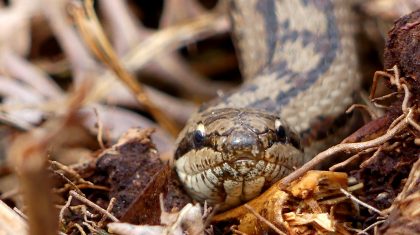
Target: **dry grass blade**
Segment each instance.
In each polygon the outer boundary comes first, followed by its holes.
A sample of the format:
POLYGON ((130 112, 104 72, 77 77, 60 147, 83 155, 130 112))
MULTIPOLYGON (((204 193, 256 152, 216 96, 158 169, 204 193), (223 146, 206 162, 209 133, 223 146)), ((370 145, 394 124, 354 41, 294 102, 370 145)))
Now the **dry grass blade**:
POLYGON ((83 8, 75 4, 72 5, 71 12, 80 31, 85 41, 96 56, 117 74, 118 78, 126 84, 135 95, 138 102, 145 106, 145 107, 153 116, 158 122, 163 127, 170 133, 175 136, 179 131, 177 126, 169 117, 164 115, 152 102, 141 84, 140 85, 129 72, 123 67, 111 45, 104 33, 100 25, 93 8, 93 2, 90 0, 86 0, 83 8))

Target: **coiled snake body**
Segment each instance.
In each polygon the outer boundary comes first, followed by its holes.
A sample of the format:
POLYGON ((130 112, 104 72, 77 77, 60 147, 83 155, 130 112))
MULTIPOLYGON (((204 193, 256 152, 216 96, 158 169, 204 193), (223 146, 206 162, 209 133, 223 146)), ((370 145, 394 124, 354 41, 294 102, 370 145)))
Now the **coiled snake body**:
POLYGON ((308 160, 324 143, 325 133, 352 102, 352 97, 359 85, 354 39, 354 22, 348 0, 235 0, 230 2, 236 45, 239 50, 242 72, 246 80, 240 89, 210 102, 202 107, 189 121, 177 141, 176 160, 175 166, 179 177, 188 193, 195 199, 201 202, 205 200, 211 204, 219 204, 223 210, 253 198, 270 185, 285 176, 308 160))

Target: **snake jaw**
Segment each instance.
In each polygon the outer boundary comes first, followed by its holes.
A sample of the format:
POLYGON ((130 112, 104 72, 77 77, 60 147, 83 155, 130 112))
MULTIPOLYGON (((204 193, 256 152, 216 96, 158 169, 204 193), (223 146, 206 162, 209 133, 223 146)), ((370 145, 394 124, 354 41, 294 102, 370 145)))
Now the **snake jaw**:
POLYGON ((238 172, 241 177, 246 176, 252 169, 255 165, 255 161, 250 159, 239 159, 234 162, 233 161, 232 168, 233 168, 238 172))

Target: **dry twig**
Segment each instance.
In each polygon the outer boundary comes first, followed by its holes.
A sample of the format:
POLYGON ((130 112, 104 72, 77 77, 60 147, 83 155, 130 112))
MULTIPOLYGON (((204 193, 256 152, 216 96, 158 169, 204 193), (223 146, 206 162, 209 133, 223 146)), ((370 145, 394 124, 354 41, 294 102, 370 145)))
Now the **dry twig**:
POLYGON ((256 211, 250 206, 248 204, 244 204, 245 209, 246 208, 260 220, 272 229, 278 234, 282 235, 286 235, 286 234, 269 221, 263 217, 256 211))
POLYGON ((375 212, 384 217, 388 216, 387 215, 381 211, 366 203, 362 201, 348 192, 342 188, 340 188, 340 190, 346 197, 350 199, 356 203, 361 205, 375 212))
POLYGON ((115 216, 111 214, 106 210, 102 208, 88 199, 80 195, 76 192, 72 190, 72 191, 69 192, 70 195, 76 198, 82 202, 83 203, 91 207, 102 214, 105 215, 113 221, 115 222, 119 222, 119 221, 115 216))
MULTIPOLYGON (((311 160, 298 169, 287 176, 275 184, 277 184, 281 186, 285 186, 302 175, 309 170, 314 168, 324 161, 331 157, 335 154, 342 152, 354 152, 377 146, 384 143, 393 137, 408 126, 408 122, 404 121, 400 121, 396 126, 391 129, 389 129, 387 133, 375 139, 363 142, 357 143, 349 143, 339 144, 332 147, 320 153, 311 160)), ((402 114, 401 117, 406 117, 406 114, 402 114)))
POLYGON ((139 103, 143 104, 145 107, 159 123, 164 128, 170 133, 175 136, 179 131, 175 123, 168 116, 164 115, 160 109, 158 109, 149 97, 142 85, 136 81, 132 75, 124 68, 113 49, 101 27, 93 8, 93 2, 90 0, 86 0, 83 9, 75 4, 74 3, 71 12, 81 33, 89 47, 95 54, 100 59, 117 74, 119 79, 127 85, 135 95, 139 103))

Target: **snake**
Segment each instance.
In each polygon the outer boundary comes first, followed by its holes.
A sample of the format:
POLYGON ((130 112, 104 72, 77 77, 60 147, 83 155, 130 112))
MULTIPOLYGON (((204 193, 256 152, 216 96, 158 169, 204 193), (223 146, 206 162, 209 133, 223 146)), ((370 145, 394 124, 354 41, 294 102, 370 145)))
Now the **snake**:
POLYGON ((309 160, 337 136, 333 130, 346 125, 344 112, 354 101, 355 95, 360 86, 355 38, 357 27, 350 0, 229 0, 229 6, 234 42, 239 58, 240 70, 244 79, 243 84, 235 90, 222 95, 202 105, 199 109, 189 120, 177 139, 175 155, 175 168, 179 178, 188 194, 196 201, 218 206, 222 210, 239 205, 257 196, 273 184, 309 160))

